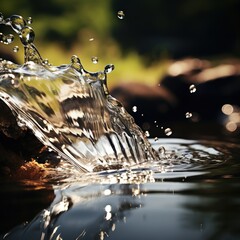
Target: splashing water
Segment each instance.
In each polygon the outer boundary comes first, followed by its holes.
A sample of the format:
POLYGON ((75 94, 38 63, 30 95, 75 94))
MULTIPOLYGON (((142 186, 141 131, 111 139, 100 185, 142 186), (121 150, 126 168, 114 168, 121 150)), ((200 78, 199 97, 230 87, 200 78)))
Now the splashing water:
MULTIPOLYGON (((125 110, 121 104, 108 93, 107 82, 107 74, 114 69, 114 65, 107 65, 103 71, 92 73, 86 71, 81 64, 80 59, 76 56, 72 56, 71 64, 58 66, 51 66, 48 61, 43 60, 34 44, 33 45, 35 34, 33 30, 21 16, 14 15, 6 19, 1 15, 0 20, 0 24, 10 26, 18 35, 24 47, 24 54, 25 60, 23 65, 18 65, 6 60, 1 60, 0 65, 0 97, 14 113, 18 121, 25 124, 43 144, 55 150, 60 156, 76 166, 82 171, 89 172, 115 168, 124 168, 148 161, 158 161, 159 157, 151 145, 146 139, 140 128, 135 124, 133 119, 125 110)), ((8 44, 13 41, 13 35, 5 35, 1 33, 1 42, 8 44)))

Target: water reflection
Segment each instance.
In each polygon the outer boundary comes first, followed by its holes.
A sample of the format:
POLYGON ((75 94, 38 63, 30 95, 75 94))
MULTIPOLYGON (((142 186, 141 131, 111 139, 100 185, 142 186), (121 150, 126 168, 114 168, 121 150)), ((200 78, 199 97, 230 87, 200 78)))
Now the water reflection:
POLYGON ((77 184, 73 184, 61 190, 55 190, 55 198, 50 206, 35 217, 30 223, 18 226, 2 239, 113 239, 144 239, 148 238, 155 239, 158 235, 162 239, 180 239, 237 239, 240 235, 238 214, 240 209, 239 192, 239 184, 210 183, 195 183, 185 182, 181 182, 165 182, 151 183, 142 185, 132 184, 92 185, 81 187, 77 184))
MULTIPOLYGON (((7 235, 2 235, 2 239, 39 239, 43 240, 52 239, 163 239, 238 239, 240 235, 238 214, 240 209, 239 177, 240 167, 238 159, 240 146, 232 143, 224 143, 225 147, 220 143, 191 141, 172 139, 174 140, 164 140, 165 153, 170 155, 173 164, 168 169, 166 164, 163 172, 152 169, 130 170, 132 171, 103 172, 98 175, 86 175, 78 180, 74 179, 56 183, 52 185, 53 189, 48 190, 56 195, 53 200, 49 202, 49 206, 42 209, 30 222, 14 227, 7 235), (184 165, 183 160, 176 154, 180 153, 188 164, 184 165), (178 152, 170 154, 174 148, 178 152), (192 163, 188 163, 189 159, 192 159, 192 163), (197 157, 199 161, 197 167, 197 157), (179 159, 179 165, 176 164, 179 159), (204 166, 204 158, 206 161, 204 166)), ((16 206, 20 206, 22 201, 28 206, 24 199, 20 199, 16 206)))
POLYGON ((65 189, 59 189, 55 190, 55 198, 49 208, 45 209, 39 214, 29 223, 18 227, 2 238, 5 239, 83 239, 103 239, 107 236, 110 236, 117 228, 118 224, 126 223, 133 210, 143 207, 142 198, 140 195, 140 186, 135 184, 94 185, 81 187, 77 183, 66 187, 65 189))

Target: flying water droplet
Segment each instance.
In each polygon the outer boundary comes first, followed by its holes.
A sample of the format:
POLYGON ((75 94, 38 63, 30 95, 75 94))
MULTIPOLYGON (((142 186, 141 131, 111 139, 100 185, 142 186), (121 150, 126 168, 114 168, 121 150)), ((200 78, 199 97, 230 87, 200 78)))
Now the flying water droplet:
POLYGON ((99 60, 98 57, 94 56, 91 58, 91 59, 94 64, 97 64, 99 60))
POLYGON ((132 109, 133 112, 137 112, 137 106, 133 106, 132 109))
POLYGON ((192 86, 191 84, 189 88, 190 92, 191 93, 195 93, 196 91, 197 90, 195 85, 193 83, 192 86))
POLYGON ((187 117, 185 118, 191 118, 192 117, 192 113, 190 112, 186 112, 185 116, 187 117))
POLYGON ((122 20, 123 18, 124 20, 125 15, 123 11, 118 11, 118 15, 117 13, 118 18, 122 20))
POLYGON ((109 73, 113 71, 115 67, 114 66, 113 64, 107 64, 109 65, 105 66, 104 73, 109 73))
POLYGON ((172 133, 172 132, 171 128, 166 128, 164 131, 166 136, 170 136, 172 133))
POLYGON ((49 65, 49 60, 48 59, 44 59, 43 62, 43 64, 48 65, 49 65))
POLYGON ((32 21, 32 17, 28 17, 27 22, 28 24, 32 24, 33 20, 32 21))
POLYGON ((15 53, 19 51, 19 47, 18 46, 14 46, 13 48, 13 52, 15 52, 15 53))
POLYGON ((150 137, 150 135, 149 131, 145 131, 145 135, 146 137, 150 137))
POLYGON ((90 42, 94 41, 94 38, 90 38, 89 40, 90 42))

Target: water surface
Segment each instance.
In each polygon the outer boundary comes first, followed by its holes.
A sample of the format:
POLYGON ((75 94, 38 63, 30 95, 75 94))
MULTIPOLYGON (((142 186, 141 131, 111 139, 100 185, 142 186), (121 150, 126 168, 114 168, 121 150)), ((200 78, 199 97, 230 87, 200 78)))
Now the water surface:
POLYGON ((144 167, 129 171, 123 170, 93 174, 88 174, 81 176, 73 174, 59 181, 53 180, 36 191, 36 186, 23 185, 16 187, 1 190, 6 198, 10 196, 20 194, 21 198, 16 201, 4 202, 2 207, 5 211, 1 232, 3 239, 147 239, 207 239, 236 239, 240 238, 239 221, 240 198, 239 189, 240 185, 239 176, 240 165, 238 157, 240 152, 240 144, 212 141, 198 141, 179 139, 161 139, 157 142, 152 141, 153 147, 158 148, 160 144, 165 150, 166 161, 159 165, 144 167), (4 238, 4 231, 9 232, 4 238), (29 210, 20 212, 21 208, 29 210), (16 220, 16 214, 20 217, 16 220))

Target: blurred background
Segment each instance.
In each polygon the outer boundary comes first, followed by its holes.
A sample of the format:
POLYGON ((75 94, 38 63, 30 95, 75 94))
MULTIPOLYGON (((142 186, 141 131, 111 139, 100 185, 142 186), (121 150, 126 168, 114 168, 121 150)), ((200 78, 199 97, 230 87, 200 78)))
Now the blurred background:
MULTIPOLYGON (((239 13, 240 5, 240 0, 223 0, 219 1, 197 0, 184 0, 134 1, 106 0, 102 1, 94 0, 54 0, 42 1, 20 0, 1 0, 0 12, 6 17, 15 14, 21 15, 25 18, 31 17, 33 21, 31 25, 36 33, 35 43, 43 58, 47 58, 52 64, 57 65, 70 62, 70 58, 74 54, 79 56, 86 70, 91 71, 98 71, 103 69, 105 65, 111 63, 115 65, 115 69, 109 76, 108 84, 114 96, 121 100, 129 112, 133 114, 138 124, 146 131, 155 132, 159 129, 167 129, 169 124, 173 130, 175 122, 188 123, 204 122, 223 125, 226 132, 236 134, 240 120, 238 108, 239 104, 238 96, 240 92, 239 79, 240 36, 240 17, 239 13), (189 87, 197 89, 189 92, 189 87), (228 122, 232 123, 227 127, 228 122)), ((18 62, 22 62, 23 58, 21 52, 12 53, 18 62)), ((178 136, 184 136, 184 129, 173 132, 178 136)), ((0 51, 4 51, 5 46, 0 45, 0 51)), ((160 131, 156 135, 161 136, 160 131)), ((214 129, 210 127, 207 131, 214 129)))

